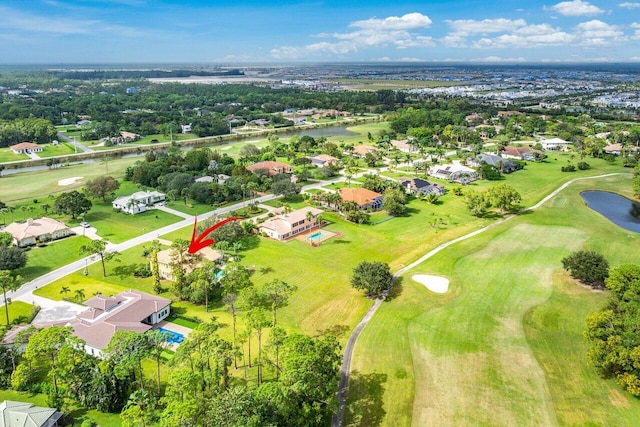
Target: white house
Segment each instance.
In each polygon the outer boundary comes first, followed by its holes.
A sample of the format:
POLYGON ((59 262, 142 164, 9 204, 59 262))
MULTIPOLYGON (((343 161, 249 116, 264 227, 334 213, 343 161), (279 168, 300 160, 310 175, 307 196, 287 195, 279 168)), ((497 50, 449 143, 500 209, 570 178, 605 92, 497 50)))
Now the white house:
POLYGON ((545 150, 556 150, 565 151, 568 149, 568 145, 573 144, 560 138, 552 138, 550 139, 546 139, 539 141, 545 150))
POLYGON ((155 191, 140 191, 128 196, 122 196, 115 199, 112 204, 113 208, 129 214, 135 214, 143 212, 157 203, 163 203, 166 199, 165 194, 155 191))

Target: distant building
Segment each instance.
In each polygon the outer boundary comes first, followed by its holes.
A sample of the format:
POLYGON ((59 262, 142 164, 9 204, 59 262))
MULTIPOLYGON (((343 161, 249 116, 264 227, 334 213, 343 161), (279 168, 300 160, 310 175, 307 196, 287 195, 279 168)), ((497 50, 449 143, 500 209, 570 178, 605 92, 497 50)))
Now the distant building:
POLYGON ((266 170, 269 176, 272 176, 278 174, 292 173, 293 167, 287 164, 275 161, 263 161, 252 164, 246 168, 253 173, 257 173, 261 170, 266 170))
POLYGON ((571 143, 560 138, 553 138, 549 139, 546 139, 539 141, 545 150, 552 150, 566 151, 571 143))
POLYGON ((367 153, 371 153, 374 154, 378 152, 378 148, 372 146, 364 145, 358 145, 353 148, 353 154, 358 157, 363 158, 365 157, 367 153))
POLYGON ((13 236, 13 242, 16 246, 21 247, 33 246, 40 242, 45 242, 66 237, 75 234, 72 230, 63 223, 51 218, 43 217, 36 219, 30 218, 23 222, 14 222, 6 226, 2 231, 9 233, 13 236))
POLYGON ((400 183, 405 190, 407 194, 412 194, 416 196, 431 194, 441 196, 445 194, 445 188, 441 185, 433 183, 421 178, 409 178, 400 180, 400 183))
POLYGON ((135 214, 143 212, 155 204, 164 202, 166 198, 165 194, 155 191, 140 191, 128 196, 122 196, 115 199, 112 203, 113 208, 129 214, 135 214))
POLYGON ((181 125, 181 133, 185 134, 193 132, 192 131, 192 125, 190 122, 189 124, 181 125))
POLYGON ((0 427, 57 427, 66 425, 63 414, 54 408, 42 407, 36 406, 31 403, 6 400, 0 403, 0 427))
POLYGON ((37 144, 28 142, 24 142, 10 146, 10 150, 15 154, 29 154, 43 151, 43 147, 37 144))
POLYGON ((458 163, 451 163, 453 164, 437 165, 432 167, 429 171, 429 175, 436 178, 448 180, 450 182, 456 182, 464 185, 479 179, 474 169, 465 166, 458 163))
POLYGON ((325 167, 333 164, 334 165, 338 163, 340 161, 337 158, 326 154, 320 154, 313 156, 309 157, 313 165, 320 167, 325 167))
POLYGON ((408 143, 408 140, 404 139, 405 140, 391 140, 391 145, 401 151, 407 153, 412 153, 417 151, 416 146, 413 145, 408 143))
POLYGON ((502 158, 512 159, 532 161, 536 161, 536 158, 534 154, 534 151, 526 147, 507 146, 503 150, 501 154, 502 158))
POLYGON ((126 88, 126 93, 129 94, 133 94, 138 92, 139 90, 139 88, 133 87, 128 87, 130 88, 126 88))

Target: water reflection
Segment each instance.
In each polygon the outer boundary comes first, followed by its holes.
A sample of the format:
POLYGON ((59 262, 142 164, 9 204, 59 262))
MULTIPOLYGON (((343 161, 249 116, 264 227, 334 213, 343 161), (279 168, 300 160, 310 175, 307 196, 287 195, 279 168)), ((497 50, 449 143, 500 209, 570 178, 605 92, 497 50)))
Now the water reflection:
POLYGON ((598 212, 617 225, 627 230, 640 233, 640 203, 631 200, 614 193, 601 191, 586 191, 581 193, 581 197, 586 201, 588 207, 598 212))

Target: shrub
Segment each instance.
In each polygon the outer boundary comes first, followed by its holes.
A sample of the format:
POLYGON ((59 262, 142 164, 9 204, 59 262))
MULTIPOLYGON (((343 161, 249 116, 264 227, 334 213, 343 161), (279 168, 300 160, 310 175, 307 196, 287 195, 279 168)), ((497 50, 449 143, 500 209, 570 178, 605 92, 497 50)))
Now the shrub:
POLYGON ((577 168, 573 165, 566 165, 568 166, 563 166, 561 169, 562 172, 574 172, 576 169, 577 168))
POLYGON ((595 288, 604 288, 604 281, 609 275, 609 263, 602 255, 594 251, 586 251, 582 250, 573 253, 562 259, 562 263, 565 270, 569 271, 572 277, 595 288))
POLYGON ((590 168, 590 167, 589 163, 582 161, 578 163, 577 166, 579 170, 586 170, 590 168))

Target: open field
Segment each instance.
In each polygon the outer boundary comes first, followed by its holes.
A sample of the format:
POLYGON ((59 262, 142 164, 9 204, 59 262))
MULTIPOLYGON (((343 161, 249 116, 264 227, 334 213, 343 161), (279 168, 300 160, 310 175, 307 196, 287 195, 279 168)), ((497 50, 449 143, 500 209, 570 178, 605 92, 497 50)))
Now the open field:
POLYGON ((390 90, 425 88, 459 86, 463 85, 467 83, 444 80, 403 80, 399 79, 395 80, 389 79, 335 79, 333 82, 339 84, 346 89, 353 90, 363 90, 372 91, 385 89, 390 90))
POLYGON ((586 314, 599 308, 604 301, 604 294, 587 289, 571 280, 562 270, 560 259, 571 251, 583 248, 602 251, 614 266, 624 262, 638 262, 636 255, 628 250, 629 239, 638 239, 637 234, 624 231, 584 206, 578 191, 595 188, 613 190, 630 187, 628 177, 614 177, 575 183, 541 209, 511 220, 489 231, 446 249, 404 275, 391 300, 384 303, 360 337, 356 346, 345 425, 440 425, 444 424, 521 425, 552 425, 583 424, 634 425, 640 421, 640 402, 628 396, 612 382, 601 380, 586 363, 586 344, 581 335, 586 314), (435 274, 450 279, 450 288, 447 294, 436 294, 410 279, 413 274, 435 274))

